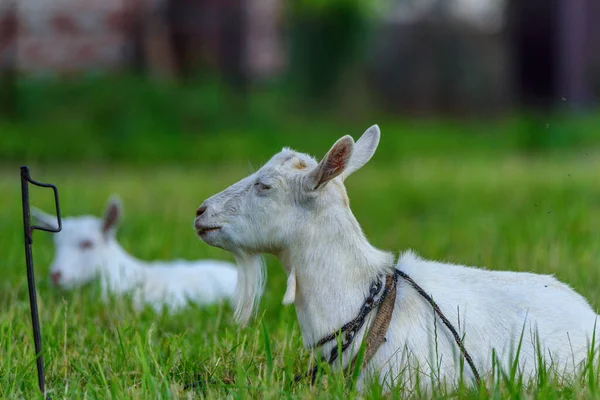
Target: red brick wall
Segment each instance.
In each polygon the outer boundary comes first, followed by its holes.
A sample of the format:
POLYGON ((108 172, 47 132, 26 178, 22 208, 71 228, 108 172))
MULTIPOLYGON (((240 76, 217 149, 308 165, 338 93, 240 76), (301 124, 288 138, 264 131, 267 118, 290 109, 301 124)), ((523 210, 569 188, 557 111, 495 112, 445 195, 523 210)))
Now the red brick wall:
POLYGON ((139 0, 0 0, 0 55, 6 56, 11 44, 16 44, 16 63, 19 70, 29 72, 95 70, 101 70, 118 68, 128 61, 133 46, 132 29, 141 4, 139 0), (14 21, 15 16, 17 25, 16 34, 10 37, 3 32, 8 21, 14 21))
MULTIPOLYGON (((282 68, 284 62, 283 45, 281 41, 281 0, 0 0, 0 64, 12 63, 21 71, 37 73, 106 70, 126 68, 134 58, 136 27, 140 26, 144 9, 163 3, 162 12, 170 31, 170 37, 178 68, 193 68, 200 63, 224 70, 230 68, 232 63, 237 64, 250 76, 265 77, 275 74, 282 68), (242 22, 239 43, 232 43, 231 26, 242 22), (235 6, 240 8, 241 22, 231 20, 231 9, 235 6), (239 57, 226 57, 233 45, 238 47, 239 57)), ((155 40, 151 35, 144 40, 155 40)))

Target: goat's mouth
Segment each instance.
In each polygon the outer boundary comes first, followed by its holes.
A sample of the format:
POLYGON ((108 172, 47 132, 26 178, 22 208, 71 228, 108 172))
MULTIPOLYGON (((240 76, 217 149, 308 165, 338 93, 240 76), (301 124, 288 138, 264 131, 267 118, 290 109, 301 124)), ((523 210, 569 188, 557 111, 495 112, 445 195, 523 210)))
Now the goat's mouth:
POLYGON ((196 232, 198 236, 202 236, 210 232, 216 231, 221 229, 221 227, 217 226, 198 226, 200 227, 196 227, 196 232))

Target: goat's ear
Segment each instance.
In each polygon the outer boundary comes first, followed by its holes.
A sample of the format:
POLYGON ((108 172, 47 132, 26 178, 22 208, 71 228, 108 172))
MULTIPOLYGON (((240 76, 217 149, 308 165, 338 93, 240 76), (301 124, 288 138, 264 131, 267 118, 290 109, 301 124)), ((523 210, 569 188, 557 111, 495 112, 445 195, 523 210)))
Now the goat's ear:
POLYGON ((338 140, 332 147, 318 165, 306 176, 305 181, 306 187, 310 190, 315 190, 323 186, 336 177, 343 173, 348 166, 353 153, 354 140, 348 134, 338 140))
POLYGON ((378 146, 380 138, 380 130, 378 125, 373 125, 365 131, 358 141, 355 143, 353 152, 348 165, 342 176, 344 179, 352 174, 352 173, 361 168, 372 158, 378 146))
POLYGON ((104 216, 102 222, 102 231, 106 236, 106 234, 114 232, 116 229, 117 224, 121 216, 122 212, 122 208, 120 198, 116 195, 112 195, 109 199, 106 208, 104 216))
POLYGON ((35 224, 43 227, 49 229, 58 229, 58 223, 57 218, 53 215, 47 213, 35 207, 31 207, 31 215, 35 222, 35 224))

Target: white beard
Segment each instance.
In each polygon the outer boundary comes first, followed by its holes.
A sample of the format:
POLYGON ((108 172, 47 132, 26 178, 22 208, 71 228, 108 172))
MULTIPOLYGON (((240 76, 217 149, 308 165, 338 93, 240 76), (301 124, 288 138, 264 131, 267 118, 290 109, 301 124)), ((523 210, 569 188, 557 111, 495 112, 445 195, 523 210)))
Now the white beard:
POLYGON ((241 252, 234 256, 238 266, 238 273, 237 288, 235 296, 235 309, 234 316, 237 323, 243 327, 247 324, 254 314, 262 296, 264 290, 266 277, 264 261, 260 255, 241 252))

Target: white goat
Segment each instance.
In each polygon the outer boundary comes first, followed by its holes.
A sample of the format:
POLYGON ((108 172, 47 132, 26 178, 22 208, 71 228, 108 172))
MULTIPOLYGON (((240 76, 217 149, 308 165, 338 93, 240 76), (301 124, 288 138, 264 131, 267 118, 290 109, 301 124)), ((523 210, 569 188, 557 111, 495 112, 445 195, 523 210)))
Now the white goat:
MULTIPOLYGON (((240 271, 236 304, 236 319, 243 325, 247 323, 262 293, 263 269, 259 253, 272 253, 280 259, 288 276, 284 304, 294 303, 305 346, 312 347, 323 337, 337 330, 356 317, 373 281, 383 274, 392 274, 395 268, 407 274, 429 294, 462 337, 478 371, 485 376, 492 372, 493 357, 504 371, 509 371, 522 335, 518 364, 525 379, 533 377, 538 366, 536 357, 540 355, 558 371, 570 376, 584 359, 595 328, 597 315, 583 297, 551 276, 520 272, 495 271, 423 260, 410 251, 403 253, 395 264, 393 254, 375 248, 368 242, 350 209, 343 180, 369 161, 378 146, 380 135, 377 125, 368 129, 356 144, 350 136, 340 138, 319 163, 309 156, 285 148, 256 172, 206 200, 197 211, 194 226, 200 238, 208 244, 230 251, 236 258, 240 271)), ((454 385, 462 377, 468 382, 475 382, 473 371, 461 359, 461 353, 449 331, 434 313, 431 306, 407 281, 399 277, 394 309, 385 340, 359 377, 359 387, 363 388, 367 378, 377 378, 386 390, 401 382, 409 387, 416 382, 415 372, 424 373, 419 382, 426 390, 435 385, 454 385)), ((357 351, 357 346, 351 346, 343 352, 341 365, 345 367, 357 351)), ((357 334, 354 344, 360 343, 373 318, 374 311, 357 334)), ((320 349, 327 355, 336 343, 329 342, 320 349)))
MULTIPOLYGON (((63 219, 62 231, 54 235, 55 256, 51 266, 50 278, 54 284, 66 289, 75 288, 90 282, 99 276, 101 280, 102 296, 105 301, 109 292, 119 294, 131 293, 135 309, 139 311, 146 305, 150 305, 156 312, 162 312, 165 307, 170 312, 175 312, 192 302, 201 305, 217 302, 224 299, 230 301, 234 296, 237 277, 237 270, 234 264, 225 261, 211 260, 188 261, 179 259, 169 262, 144 262, 128 254, 120 245, 116 239, 116 227, 121 214, 121 203, 114 195, 109 201, 103 218, 88 216, 68 217, 63 219)), ((39 223, 52 227, 56 226, 56 217, 33 208, 32 213, 39 223)))

